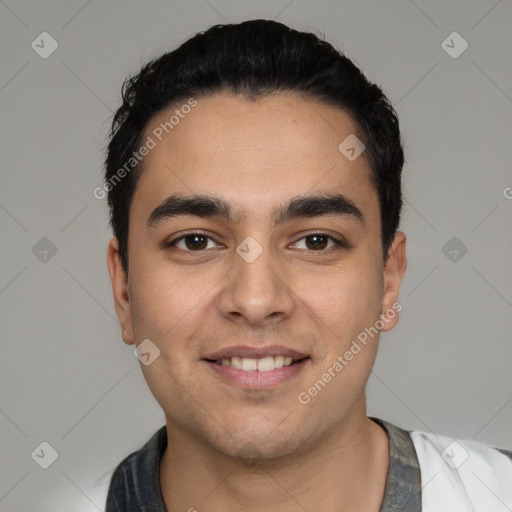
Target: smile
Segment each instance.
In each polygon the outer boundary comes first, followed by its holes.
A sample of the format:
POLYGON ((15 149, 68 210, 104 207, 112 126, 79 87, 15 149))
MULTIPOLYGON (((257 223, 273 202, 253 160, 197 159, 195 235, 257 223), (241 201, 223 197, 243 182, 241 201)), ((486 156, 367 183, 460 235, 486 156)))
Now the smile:
POLYGON ((256 389, 269 388, 285 382, 296 376, 303 370, 311 359, 307 357, 295 360, 289 356, 278 356, 267 356, 259 359, 234 356, 230 358, 223 358, 219 360, 213 360, 205 359, 203 360, 220 379, 229 384, 247 389, 256 389))
POLYGON ((224 358, 214 361, 218 364, 225 366, 230 366, 238 370, 249 371, 254 371, 256 370, 262 372, 270 371, 294 364, 295 364, 305 358, 295 360, 288 356, 279 355, 275 356, 269 356, 257 359, 253 358, 236 356, 229 358, 224 358))

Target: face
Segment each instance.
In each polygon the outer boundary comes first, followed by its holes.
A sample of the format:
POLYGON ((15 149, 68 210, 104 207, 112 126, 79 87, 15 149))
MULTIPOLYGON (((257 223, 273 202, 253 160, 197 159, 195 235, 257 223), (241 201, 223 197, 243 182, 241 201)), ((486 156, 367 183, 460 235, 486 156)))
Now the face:
POLYGON ((138 345, 149 338, 151 350, 159 354, 150 365, 140 363, 144 376, 172 429, 223 454, 272 458, 308 449, 354 418, 365 418, 365 387, 377 353, 378 335, 364 336, 365 329, 389 330, 397 323, 396 301, 405 266, 405 236, 399 231, 383 267, 379 202, 364 152, 354 160, 348 159, 337 147, 358 128, 343 110, 303 99, 291 93, 248 102, 223 93, 203 98, 166 133, 160 127, 174 112, 175 107, 156 116, 145 131, 156 143, 145 158, 143 170, 131 204, 128 246, 129 272, 126 279, 113 238, 109 247, 108 261, 117 311, 126 343, 138 345), (202 202, 187 200, 206 195, 202 202))

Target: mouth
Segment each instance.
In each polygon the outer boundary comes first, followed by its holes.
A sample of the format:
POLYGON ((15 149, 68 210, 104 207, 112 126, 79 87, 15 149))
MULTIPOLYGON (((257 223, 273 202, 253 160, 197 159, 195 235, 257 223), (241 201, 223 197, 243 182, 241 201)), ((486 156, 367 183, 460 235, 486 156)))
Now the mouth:
POLYGON ((238 356, 213 360, 214 359, 205 359, 207 362, 248 372, 252 371, 265 372, 271 371, 298 364, 307 359, 309 359, 309 356, 307 356, 295 359, 290 356, 278 355, 274 356, 266 356, 258 359, 254 358, 238 356))
POLYGON ((294 351, 276 347, 260 351, 239 349, 235 349, 217 353, 201 360, 213 372, 214 376, 230 386, 247 390, 256 390, 274 388, 298 376, 311 362, 310 356, 294 351))

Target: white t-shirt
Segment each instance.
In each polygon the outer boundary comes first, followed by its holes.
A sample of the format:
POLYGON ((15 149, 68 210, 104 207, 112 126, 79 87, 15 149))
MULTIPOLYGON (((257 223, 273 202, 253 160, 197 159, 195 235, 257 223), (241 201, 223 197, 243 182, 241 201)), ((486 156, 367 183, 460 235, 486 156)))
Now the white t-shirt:
POLYGON ((424 432, 412 431, 410 434, 416 451, 421 472, 422 498, 422 512, 512 512, 512 458, 499 451, 483 444, 471 441, 457 440, 424 432))

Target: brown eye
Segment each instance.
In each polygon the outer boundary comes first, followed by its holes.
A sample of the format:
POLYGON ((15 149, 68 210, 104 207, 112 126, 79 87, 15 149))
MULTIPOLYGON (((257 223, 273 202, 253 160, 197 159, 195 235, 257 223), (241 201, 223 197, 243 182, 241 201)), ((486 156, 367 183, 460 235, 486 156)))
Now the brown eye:
POLYGON ((216 242, 213 239, 205 234, 199 233, 189 233, 191 234, 184 235, 167 244, 168 247, 173 247, 175 246, 182 250, 190 252, 197 252, 202 251, 208 248, 208 241, 216 242))
POLYGON ((306 243, 307 248, 313 250, 321 249, 325 249, 328 243, 328 237, 323 236, 319 235, 311 235, 307 237, 306 238, 307 242, 306 243))
POLYGON ((317 252, 322 252, 334 246, 344 247, 345 246, 343 242, 329 235, 322 233, 313 233, 302 238, 295 243, 297 244, 300 242, 304 241, 305 249, 310 251, 317 252), (328 242, 332 242, 331 246, 328 242))
POLYGON ((207 237, 200 235, 189 235, 184 237, 185 245, 188 249, 194 250, 198 250, 205 249, 208 245, 207 241, 207 237))

